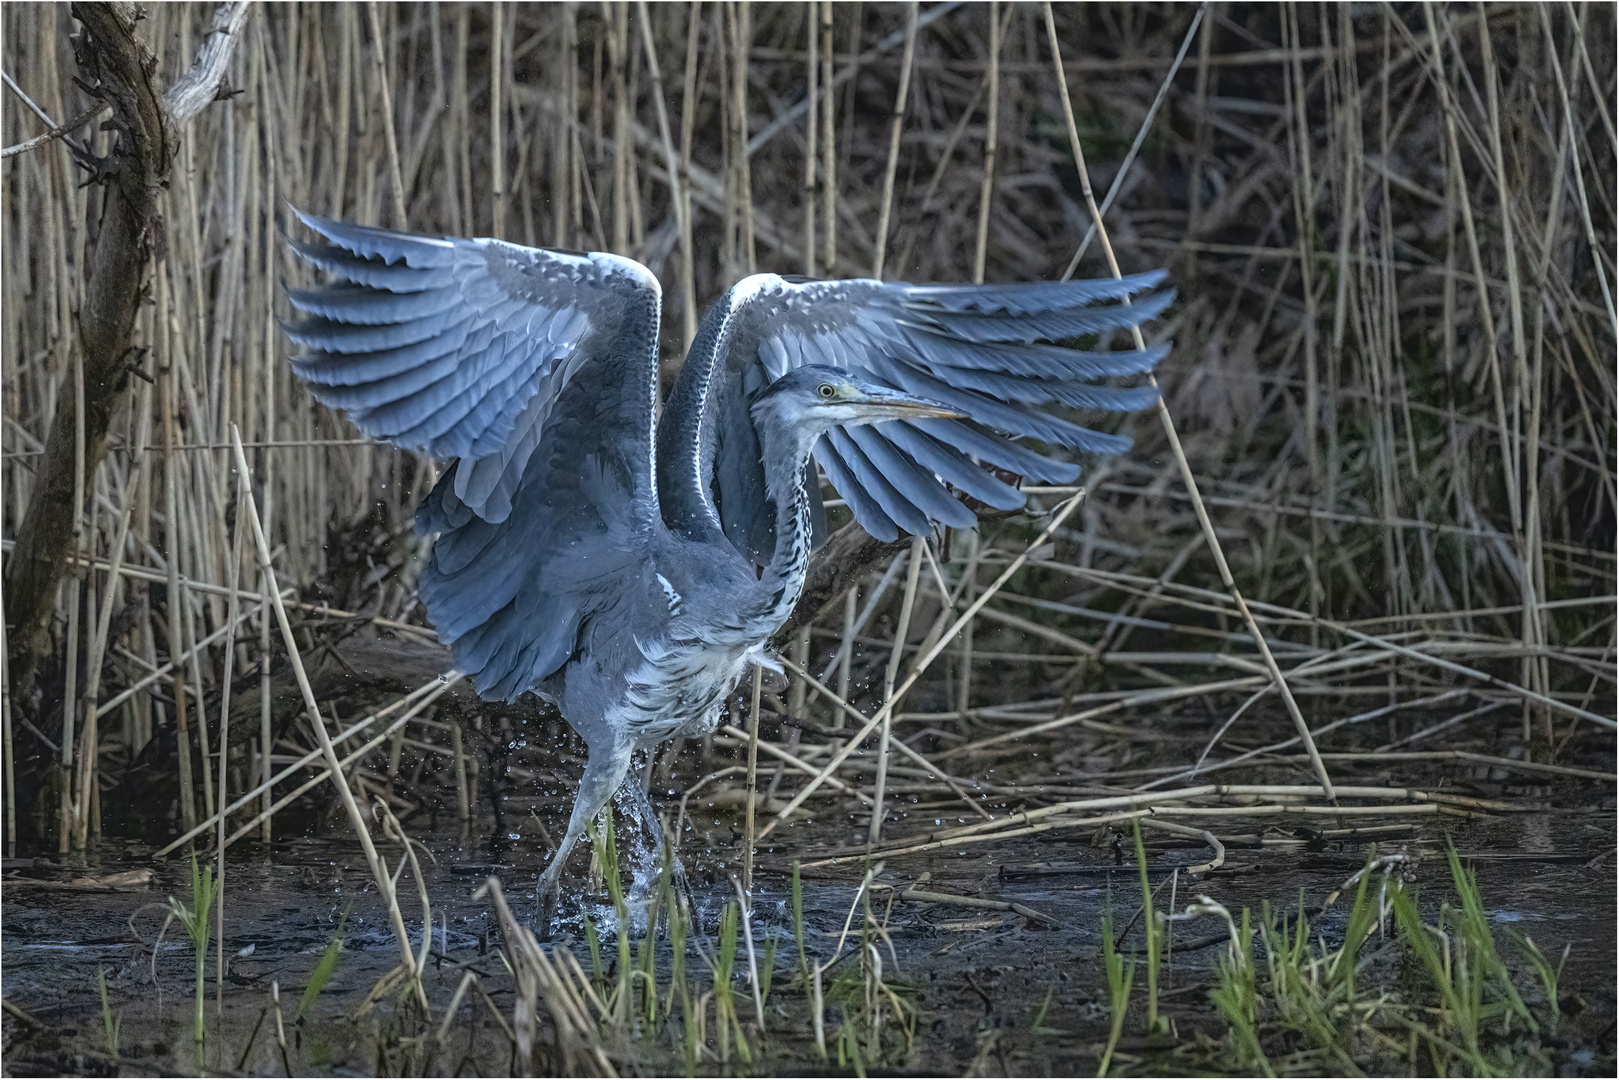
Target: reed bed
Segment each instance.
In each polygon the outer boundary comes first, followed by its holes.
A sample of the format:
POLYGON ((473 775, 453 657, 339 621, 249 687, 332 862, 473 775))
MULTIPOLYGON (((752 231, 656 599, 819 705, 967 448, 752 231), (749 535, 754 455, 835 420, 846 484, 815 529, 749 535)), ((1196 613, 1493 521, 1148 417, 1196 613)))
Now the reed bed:
MULTIPOLYGON (((241 24, 221 100, 203 108, 180 139, 104 456, 80 440, 72 547, 46 641, 4 698, 7 851, 82 850, 103 833, 150 831, 215 847, 221 880, 228 845, 304 829, 338 797, 389 904, 411 991, 427 1006, 391 871, 368 834, 443 815, 476 834, 492 814, 561 814, 581 751, 554 713, 482 705, 451 677, 413 590, 425 548, 411 517, 438 464, 365 441, 296 385, 278 329, 287 206, 370 224, 630 254, 665 284, 664 373, 673 375, 701 308, 750 271, 913 280, 1038 280, 1169 267, 1180 298, 1152 335, 1176 341, 1158 375, 1165 415, 1126 419, 1135 450, 1088 466, 1080 488, 1030 488, 1030 513, 907 542, 783 636, 787 685, 743 686, 725 727, 700 745, 672 743, 648 767, 677 838, 692 814, 741 804, 745 874, 784 872, 795 821, 853 813, 863 834, 804 857, 830 867, 1057 829, 1143 826, 1208 843, 1210 868, 1249 818, 1318 817, 1350 834, 1420 817, 1511 810, 1430 788, 1436 768, 1611 785, 1615 695, 1615 159, 1613 10, 1599 6, 1338 6, 719 3, 261 5, 241 24), (960 826, 912 828, 947 812, 960 826)), ((0 181, 5 551, 22 535, 58 403, 89 395, 75 325, 105 198, 39 116, 70 125, 91 154, 113 149, 75 75, 67 6, 11 3, 0 12, 5 74, 0 181)), ((568 1063, 605 1068, 589 976, 556 968, 514 922, 505 932, 533 989, 552 1007, 568 1063)), ((155 5, 139 25, 164 86, 188 68, 215 14, 209 5, 155 5)))

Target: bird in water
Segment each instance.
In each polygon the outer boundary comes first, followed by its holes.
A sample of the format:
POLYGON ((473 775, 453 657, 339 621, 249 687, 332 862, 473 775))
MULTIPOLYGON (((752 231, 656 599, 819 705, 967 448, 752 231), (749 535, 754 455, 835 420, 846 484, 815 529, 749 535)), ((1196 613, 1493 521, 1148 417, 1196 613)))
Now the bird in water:
POLYGON ((865 531, 882 540, 976 522, 962 495, 1003 511, 1022 507, 1025 496, 1003 477, 1071 484, 1079 470, 1061 452, 1119 453, 1129 440, 1089 430, 1060 414, 1079 409, 1134 411, 1157 401, 1154 387, 1108 385, 1102 380, 1151 372, 1168 345, 1133 351, 1080 350, 1159 315, 1173 299, 1159 272, 1109 280, 1001 285, 913 285, 866 280, 816 281, 758 273, 739 282, 708 310, 659 414, 660 282, 644 265, 618 255, 529 248, 491 239, 416 236, 297 214, 319 240, 291 245, 325 284, 287 294, 299 317, 284 329, 302 351, 291 363, 313 394, 371 436, 451 463, 416 512, 417 529, 437 537, 418 587, 430 621, 482 698, 509 702, 530 691, 553 703, 588 745, 588 759, 565 835, 538 883, 547 922, 567 856, 621 786, 652 823, 645 790, 626 779, 633 755, 675 736, 711 733, 727 699, 751 665, 774 666, 766 646, 799 601, 812 549, 826 528, 818 475, 824 473, 865 531))

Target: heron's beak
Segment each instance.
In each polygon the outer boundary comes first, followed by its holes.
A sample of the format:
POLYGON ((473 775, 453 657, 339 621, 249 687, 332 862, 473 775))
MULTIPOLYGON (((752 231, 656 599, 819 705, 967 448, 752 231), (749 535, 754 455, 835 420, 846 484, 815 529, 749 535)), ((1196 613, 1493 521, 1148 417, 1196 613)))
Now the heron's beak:
POLYGON ((861 397, 849 403, 869 415, 872 420, 906 420, 930 418, 951 419, 965 418, 966 414, 937 401, 914 396, 898 391, 873 388, 862 393, 861 397))

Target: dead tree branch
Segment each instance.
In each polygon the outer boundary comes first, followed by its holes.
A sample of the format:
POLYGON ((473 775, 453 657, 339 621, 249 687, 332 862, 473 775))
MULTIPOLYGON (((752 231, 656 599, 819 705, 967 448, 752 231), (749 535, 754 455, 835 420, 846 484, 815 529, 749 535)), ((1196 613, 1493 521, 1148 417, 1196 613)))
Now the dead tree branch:
MULTIPOLYGON (((137 13, 134 5, 122 3, 80 3, 71 10, 84 29, 74 39, 76 59, 93 94, 113 112, 109 123, 118 136, 110 156, 93 164, 104 191, 96 248, 88 264, 74 345, 84 369, 84 488, 104 455, 109 422, 124 406, 128 383, 131 337, 160 223, 159 194, 169 179, 175 144, 189 122, 217 94, 246 13, 246 2, 220 4, 212 27, 191 69, 161 98, 154 84, 157 60, 136 34, 137 13)), ((14 628, 10 638, 11 672, 20 693, 31 688, 36 662, 49 646, 48 629, 58 585, 72 553, 75 516, 75 394, 60 395, 25 517, 20 525, 6 583, 6 617, 14 628)))

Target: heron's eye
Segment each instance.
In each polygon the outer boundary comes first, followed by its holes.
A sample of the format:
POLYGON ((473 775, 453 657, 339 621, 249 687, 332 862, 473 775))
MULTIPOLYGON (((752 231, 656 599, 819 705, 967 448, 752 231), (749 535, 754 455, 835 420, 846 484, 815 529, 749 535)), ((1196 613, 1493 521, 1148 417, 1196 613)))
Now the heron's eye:
POLYGON ((821 399, 826 400, 830 400, 836 396, 836 389, 830 384, 821 384, 818 388, 817 392, 821 399))

